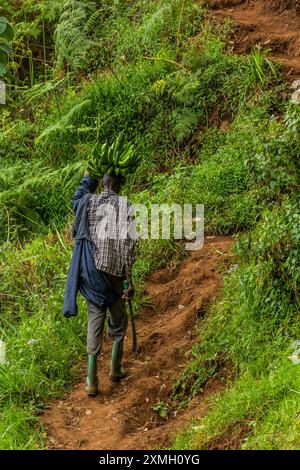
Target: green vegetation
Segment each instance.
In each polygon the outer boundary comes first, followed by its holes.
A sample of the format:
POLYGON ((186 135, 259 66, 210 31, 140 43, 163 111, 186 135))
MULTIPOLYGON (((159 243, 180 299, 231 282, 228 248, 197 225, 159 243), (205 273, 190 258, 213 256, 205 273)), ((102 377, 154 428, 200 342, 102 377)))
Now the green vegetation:
MULTIPOLYGON (((133 201, 147 204, 154 202, 201 203, 205 205, 206 234, 241 234, 236 245, 237 269, 225 276, 224 297, 211 310, 200 327, 200 341, 192 350, 193 359, 174 386, 173 398, 186 401, 201 391, 207 379, 225 368, 232 370, 227 390, 212 400, 209 414, 200 422, 192 423, 175 442, 175 448, 206 448, 215 437, 242 424, 248 428, 244 448, 299 448, 297 433, 300 390, 298 367, 287 358, 292 341, 299 337, 299 203, 295 194, 299 183, 300 107, 287 101, 287 88, 278 69, 258 50, 243 58, 229 53, 226 43, 231 25, 216 26, 210 23, 200 2, 191 0, 85 1, 66 0, 44 1, 1 2, 0 14, 8 18, 15 31, 13 45, 15 53, 7 64, 7 105, 0 108, 0 153, 1 163, 0 217, 1 339, 6 343, 8 363, 0 366, 0 449, 35 448, 44 446, 38 416, 46 401, 76 381, 85 349, 85 310, 83 300, 78 318, 67 321, 62 317, 62 302, 71 249, 70 230, 71 215, 70 200, 97 141, 111 146, 119 134, 126 129, 126 138, 135 145, 140 161, 137 171, 128 177, 125 191, 133 201)), ((181 246, 172 241, 141 242, 134 273, 137 288, 136 309, 143 303, 143 282, 148 273, 168 263, 177 263, 184 254, 181 246)), ((165 415, 169 405, 158 403, 157 412, 165 415)))
POLYGON ((270 135, 265 144, 263 153, 252 156, 248 162, 255 176, 258 190, 264 194, 264 207, 256 225, 249 234, 240 236, 235 248, 239 264, 236 270, 225 278, 224 298, 214 305, 200 329, 200 342, 192 350, 193 359, 175 386, 174 396, 193 396, 200 392, 209 376, 216 376, 226 365, 230 365, 232 383, 224 393, 211 400, 211 410, 201 423, 195 423, 176 440, 174 448, 206 448, 215 437, 238 430, 240 426, 246 428, 241 444, 244 449, 282 449, 299 448, 298 432, 299 428, 298 412, 300 383, 297 365, 291 362, 292 344, 300 335, 299 323, 300 237, 300 215, 297 189, 299 170, 298 166, 299 140, 296 130, 299 119, 299 110, 291 105, 282 123, 270 123, 270 135))
POLYGON ((14 35, 12 27, 6 18, 0 15, 0 76, 5 75, 6 71, 6 65, 9 57, 13 52, 9 44, 13 39, 14 35))

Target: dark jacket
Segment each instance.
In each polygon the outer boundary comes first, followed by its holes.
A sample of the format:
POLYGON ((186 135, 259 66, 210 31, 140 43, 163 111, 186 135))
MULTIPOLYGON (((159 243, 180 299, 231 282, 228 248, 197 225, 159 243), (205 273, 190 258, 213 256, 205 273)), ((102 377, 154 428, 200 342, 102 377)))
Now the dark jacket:
POLYGON ((101 271, 97 270, 94 259, 94 245, 89 234, 87 209, 91 193, 93 193, 96 189, 98 182, 88 176, 83 178, 73 198, 73 209, 76 217, 72 232, 74 244, 70 267, 68 273, 64 301, 63 312, 66 317, 76 316, 78 312, 77 302, 76 302, 78 290, 88 300, 100 308, 105 309, 114 303, 121 295, 121 289, 116 289, 114 283, 111 282, 110 276, 101 271))

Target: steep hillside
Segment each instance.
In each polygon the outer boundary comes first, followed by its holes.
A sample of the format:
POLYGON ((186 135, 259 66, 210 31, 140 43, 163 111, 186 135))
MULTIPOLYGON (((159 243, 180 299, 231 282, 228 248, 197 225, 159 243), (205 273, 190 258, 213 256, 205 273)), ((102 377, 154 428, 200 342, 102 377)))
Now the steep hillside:
POLYGON ((7 353, 0 366, 0 449, 79 448, 115 447, 120 436, 122 448, 147 445, 202 449, 227 448, 260 449, 299 449, 299 366, 290 359, 295 340, 299 339, 300 219, 298 191, 299 185, 300 119, 298 83, 292 90, 290 80, 299 79, 297 30, 299 19, 299 2, 160 0, 116 1, 26 0, 1 2, 0 14, 8 18, 15 32, 5 80, 7 92, 6 105, 0 105, 0 241, 0 336, 7 353), (86 310, 81 298, 78 317, 68 320, 62 317, 63 296, 72 247, 70 201, 97 141, 111 143, 121 131, 134 143, 142 160, 137 171, 128 179, 123 192, 134 202, 147 205, 163 203, 205 204, 205 249, 188 256, 182 243, 175 240, 141 240, 133 273, 136 289, 134 308, 141 315, 138 320, 141 348, 138 358, 129 355, 129 337, 126 358, 131 374, 124 386, 110 390, 106 381, 107 346, 102 361, 103 395, 89 404, 82 391, 85 354, 86 310), (105 421, 105 430, 110 431, 109 418, 117 424, 105 445, 92 434, 93 415, 105 421), (129 416, 118 410, 121 404, 128 407, 129 416), (284 68, 275 61, 283 58, 284 68))
POLYGON ((229 18, 233 21, 233 29, 231 34, 231 38, 233 46, 233 51, 237 53, 250 53, 253 46, 258 46, 264 49, 269 49, 271 52, 270 58, 276 61, 280 61, 286 67, 286 74, 289 79, 295 79, 299 77, 300 73, 300 3, 296 0, 292 1, 276 0, 236 0, 212 0, 207 3, 216 16, 222 19, 229 18))
MULTIPOLYGON (((153 305, 142 309, 137 324, 139 347, 138 355, 134 355, 131 350, 132 341, 130 331, 127 338, 125 356, 125 363, 129 373, 128 379, 119 384, 112 384, 108 379, 111 344, 107 337, 105 351, 100 361, 101 393, 95 400, 91 400, 84 392, 85 364, 82 372, 83 378, 80 384, 62 400, 54 402, 41 419, 47 433, 48 447, 58 449, 153 449, 158 447, 165 448, 169 446, 179 429, 192 417, 199 417, 203 412, 203 395, 192 401, 188 407, 180 412, 167 403, 180 369, 184 368, 188 360, 186 353, 196 341, 196 326, 202 319, 208 306, 220 293, 222 273, 226 265, 229 270, 231 263, 230 248, 233 241, 231 237, 223 238, 212 237, 206 241, 205 249, 194 253, 178 267, 173 269, 166 268, 151 275, 146 285, 146 291, 153 301, 153 305), (94 425, 101 422, 101 426, 94 425)), ((211 395, 224 388, 225 370, 219 376, 208 382, 205 388, 205 395, 211 395)))

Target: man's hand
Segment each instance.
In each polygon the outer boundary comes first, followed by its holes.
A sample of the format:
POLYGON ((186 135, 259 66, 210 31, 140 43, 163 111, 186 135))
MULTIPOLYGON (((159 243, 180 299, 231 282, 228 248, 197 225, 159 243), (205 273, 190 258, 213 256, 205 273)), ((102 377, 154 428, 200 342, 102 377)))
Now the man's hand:
POLYGON ((85 170, 84 174, 84 178, 86 176, 89 176, 89 174, 88 170, 85 170))
POLYGON ((130 282, 129 280, 128 285, 128 289, 124 289, 122 299, 125 300, 132 300, 132 299, 134 295, 134 288, 131 280, 130 282))

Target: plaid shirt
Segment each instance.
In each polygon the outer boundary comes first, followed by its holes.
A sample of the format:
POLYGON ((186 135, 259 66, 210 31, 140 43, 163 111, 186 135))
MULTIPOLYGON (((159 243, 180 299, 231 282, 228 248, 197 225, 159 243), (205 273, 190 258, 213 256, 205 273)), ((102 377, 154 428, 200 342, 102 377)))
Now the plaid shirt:
POLYGON ((130 223, 131 230, 134 229, 134 218, 131 205, 126 198, 119 196, 111 190, 106 189, 100 194, 92 194, 88 204, 88 220, 90 235, 95 247, 94 256, 97 269, 119 277, 124 276, 129 278, 131 274, 131 270, 134 260, 134 255, 136 240, 128 235, 128 228, 130 223))

